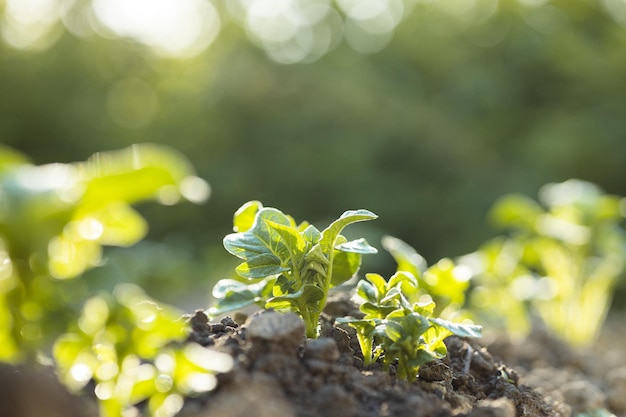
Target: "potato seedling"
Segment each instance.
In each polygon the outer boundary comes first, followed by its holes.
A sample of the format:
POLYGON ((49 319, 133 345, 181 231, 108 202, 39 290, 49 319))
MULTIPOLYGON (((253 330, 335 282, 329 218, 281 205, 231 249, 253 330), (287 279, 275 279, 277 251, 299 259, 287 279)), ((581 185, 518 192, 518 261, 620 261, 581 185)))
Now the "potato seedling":
POLYGON ((547 327, 569 343, 582 346, 593 341, 600 329, 609 308, 614 287, 623 273, 626 262, 626 235, 622 225, 625 213, 624 198, 605 194, 594 184, 577 180, 570 180, 562 183, 548 184, 540 190, 538 202, 521 195, 508 195, 499 200, 492 209, 491 216, 496 223, 508 231, 507 235, 499 237, 487 243, 476 252, 462 258, 461 262, 472 268, 476 287, 470 298, 471 308, 478 313, 483 321, 493 323, 493 318, 498 318, 510 333, 524 337, 530 330, 533 316, 540 318, 547 327))
POLYGON ((398 271, 387 281, 379 274, 367 274, 366 279, 359 282, 356 293, 363 301, 359 309, 364 313, 363 319, 337 318, 338 322, 347 323, 356 329, 358 339, 366 366, 381 358, 384 369, 388 370, 393 362, 397 360, 398 376, 409 381, 416 380, 420 365, 446 356, 447 350, 444 339, 451 335, 466 337, 480 337, 482 328, 478 325, 454 323, 434 316, 436 306, 432 299, 425 302, 410 302, 405 294, 415 294, 418 287, 418 281, 410 272, 398 271))
POLYGON ((340 232, 347 226, 353 223, 376 219, 376 215, 366 210, 347 211, 321 232, 308 222, 298 224, 289 216, 274 208, 264 207, 256 200, 243 205, 234 215, 234 233, 227 235, 223 242, 227 251, 244 261, 235 269, 239 276, 250 282, 244 283, 234 280, 223 280, 218 282, 213 293, 218 303, 208 312, 213 316, 254 303, 273 309, 293 311, 300 315, 306 324, 306 337, 317 338, 319 316, 326 302, 329 289, 344 282, 353 276, 359 269, 362 255, 376 253, 376 249, 372 247, 363 239, 348 241, 340 232))

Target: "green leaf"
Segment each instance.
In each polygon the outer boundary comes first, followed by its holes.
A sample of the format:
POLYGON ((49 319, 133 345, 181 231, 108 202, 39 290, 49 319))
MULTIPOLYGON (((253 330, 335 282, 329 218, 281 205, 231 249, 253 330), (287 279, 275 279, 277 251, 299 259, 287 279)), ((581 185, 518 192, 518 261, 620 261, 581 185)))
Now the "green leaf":
POLYGON ((322 231, 321 236, 320 245, 324 253, 329 253, 333 249, 338 235, 347 225, 358 222, 376 219, 378 216, 367 210, 361 209, 359 210, 352 210, 344 212, 341 216, 325 229, 322 231))
POLYGON ((8 170, 16 167, 21 165, 25 165, 30 163, 29 159, 24 155, 18 151, 14 149, 4 145, 0 145, 0 174, 8 170))
POLYGON ((336 251, 333 260, 332 274, 330 282, 331 287, 340 285, 355 275, 359 270, 361 263, 361 255, 358 253, 336 251))
POLYGON ((321 234, 319 230, 314 226, 312 225, 308 225, 304 231, 302 232, 302 236, 303 236, 305 240, 313 245, 317 244, 321 238, 321 234))
POLYGON ((244 283, 230 279, 224 279, 217 282, 213 288, 212 295, 216 300, 216 304, 209 309, 207 313, 209 316, 214 317, 229 311, 237 310, 252 304, 263 304, 271 295, 276 278, 269 277, 261 281, 251 284, 244 283))
POLYGON ((225 237, 223 243, 227 251, 240 258, 246 260, 250 259, 261 254, 273 254, 284 260, 288 255, 288 251, 280 235, 265 222, 268 220, 278 224, 291 225, 290 219, 277 209, 271 208, 263 208, 257 212, 253 225, 250 229, 245 232, 235 233, 230 234, 225 237))
POLYGON ((454 323, 449 321, 438 318, 427 318, 432 323, 445 328, 452 332, 455 335, 463 337, 480 338, 482 335, 482 326, 471 324, 454 323))
POLYGON ((489 216, 494 223, 499 226, 509 228, 517 228, 530 231, 535 229, 538 219, 544 212, 543 208, 534 200, 526 196, 519 194, 510 194, 498 199, 491 209, 489 216))
POLYGON ((356 291, 359 296, 368 302, 378 302, 378 292, 375 286, 371 282, 362 279, 358 282, 356 291))
POLYGON ((370 299, 370 301, 376 300, 377 301, 381 300, 386 294, 388 290, 387 283, 385 279, 381 275, 374 273, 369 273, 365 275, 365 276, 368 281, 375 287, 377 293, 375 299, 370 299))
POLYGON ((369 245, 364 238, 362 238, 348 242, 343 243, 336 246, 335 249, 339 251, 346 252, 362 254, 374 254, 378 253, 377 249, 369 245))
POLYGON ((264 253, 249 259, 248 261, 241 264, 236 268, 236 272, 242 277, 250 279, 257 279, 267 277, 271 275, 275 275, 289 270, 290 269, 281 265, 281 260, 275 255, 268 253, 264 253))
POLYGON ((281 237, 288 249, 292 256, 301 254, 306 248, 306 241, 304 238, 296 228, 290 225, 281 224, 269 220, 265 220, 265 222, 269 228, 274 230, 281 237))
POLYGON ((278 310, 290 308, 294 308, 301 313, 307 308, 305 307, 314 305, 324 297, 324 293, 322 289, 314 285, 310 285, 306 284, 295 293, 273 297, 268 300, 266 304, 266 308, 273 308, 278 310))
POLYGON ((384 236, 381 241, 383 246, 392 256, 396 262, 398 271, 404 271, 412 273, 415 277, 419 277, 427 269, 427 263, 425 259, 415 251, 415 249, 400 239, 390 236, 384 236))
POLYGON ((257 212, 263 208, 263 206, 261 202, 254 200, 246 203, 239 208, 235 213, 233 219, 233 230, 236 232, 245 232, 249 230, 252 226, 257 212))
POLYGON ((114 201, 120 201, 131 203, 163 196, 163 192, 173 192, 177 198, 180 194, 180 187, 184 179, 194 175, 194 169, 186 158, 171 148, 154 144, 137 144, 121 150, 108 152, 102 152, 95 154, 85 162, 74 164, 85 183, 85 188, 81 201, 81 205, 85 206, 87 210, 114 201))

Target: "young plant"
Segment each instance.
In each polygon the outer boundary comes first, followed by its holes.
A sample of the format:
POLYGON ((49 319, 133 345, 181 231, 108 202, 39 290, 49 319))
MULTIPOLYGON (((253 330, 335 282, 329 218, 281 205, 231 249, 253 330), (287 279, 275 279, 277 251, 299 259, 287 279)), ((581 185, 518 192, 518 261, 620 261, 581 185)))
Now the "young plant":
POLYGON ((353 276, 359 269, 362 255, 377 253, 376 249, 370 246, 363 238, 349 241, 340 233, 345 227, 353 223, 375 219, 376 215, 366 210, 347 211, 321 232, 308 222, 298 224, 289 216, 274 208, 264 207, 256 200, 243 205, 234 215, 234 233, 227 235, 223 242, 226 250, 244 261, 235 269, 239 276, 249 281, 248 284, 233 280, 223 280, 218 282, 213 293, 217 303, 208 313, 213 316, 254 303, 273 309, 295 311, 305 321, 307 337, 317 338, 319 316, 326 303, 329 289, 344 282, 353 276))
POLYGON ((92 297, 85 304, 81 315, 72 330, 57 339, 53 351, 60 379, 72 392, 80 392, 92 381, 95 385, 95 393, 102 417, 116 417, 128 414, 133 407, 146 407, 142 415, 170 417, 176 414, 183 405, 183 398, 211 390, 217 385, 215 373, 228 371, 232 365, 232 358, 225 354, 206 349, 196 344, 183 344, 187 334, 187 326, 180 313, 170 306, 154 303, 139 287, 125 283, 115 289, 113 298, 107 294, 92 297))
POLYGON ((69 281, 101 262, 102 245, 129 246, 143 238, 147 231, 146 222, 130 205, 146 200, 155 199, 165 204, 174 204, 182 195, 192 201, 199 201, 207 194, 207 185, 194 175, 193 169, 186 159, 171 149, 157 145, 143 144, 118 151, 98 153, 84 162, 33 166, 26 158, 7 148, 0 147, 0 276, 0 360, 10 362, 32 360, 63 330, 74 311, 70 307, 77 302, 75 294, 84 294, 84 288, 70 287, 69 281))
POLYGON ((347 323, 356 329, 358 339, 364 358, 364 364, 369 365, 381 358, 384 369, 388 370, 393 362, 397 361, 398 376, 409 381, 416 380, 420 365, 445 356, 448 352, 444 340, 451 335, 466 337, 480 337, 482 328, 476 325, 455 323, 435 316, 436 304, 430 299, 425 302, 410 302, 408 298, 417 293, 418 281, 410 272, 398 271, 387 281, 379 274, 366 274, 366 280, 360 281, 357 287, 357 295, 364 300, 359 309, 364 313, 363 319, 337 318, 338 322, 347 323))
POLYGON ((472 271, 464 265, 456 265, 450 258, 443 258, 433 265, 429 267, 423 257, 411 246, 399 239, 391 236, 383 236, 382 245, 392 256, 397 264, 397 271, 407 271, 415 277, 417 284, 414 291, 407 292, 405 287, 404 294, 412 301, 418 301, 420 297, 430 297, 437 304, 434 313, 437 317, 451 318, 461 315, 461 309, 465 303, 465 295, 469 288, 469 279, 472 271))
POLYGON ((625 214, 623 198, 605 194, 594 184, 577 180, 570 180, 562 183, 545 185, 539 192, 539 202, 520 195, 505 196, 496 203, 491 212, 492 219, 510 233, 486 244, 475 253, 464 257, 461 261, 473 269, 477 286, 470 298, 471 307, 487 321, 493 318, 504 318, 509 333, 524 336, 531 328, 532 317, 539 317, 547 327, 573 345, 584 345, 593 341, 602 325, 611 302, 612 292, 626 265, 626 235, 622 226, 625 214))

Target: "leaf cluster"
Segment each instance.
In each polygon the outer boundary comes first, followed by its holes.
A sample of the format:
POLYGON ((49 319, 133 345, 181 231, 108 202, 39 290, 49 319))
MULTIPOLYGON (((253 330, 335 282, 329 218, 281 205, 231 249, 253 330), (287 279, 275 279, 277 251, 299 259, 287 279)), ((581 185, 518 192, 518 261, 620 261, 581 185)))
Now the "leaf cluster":
POLYGON ((353 276, 359 270, 362 255, 376 253, 376 249, 369 245, 364 238, 349 241, 340 233, 344 228, 353 223, 376 219, 376 215, 366 210, 347 211, 322 231, 307 222, 297 224, 293 218, 274 208, 264 207, 259 201, 252 201, 243 205, 234 215, 234 233, 227 235, 222 242, 227 251, 244 261, 236 268, 237 274, 248 282, 229 279, 218 281, 212 294, 218 302, 208 312, 213 316, 254 303, 273 309, 294 311, 304 319, 307 337, 317 337, 319 316, 326 301, 330 288, 341 284, 353 276))
POLYGON ((206 193, 209 187, 196 176, 193 168, 184 157, 168 147, 151 144, 138 144, 122 150, 96 153, 86 161, 62 164, 33 165, 26 157, 8 148, 0 147, 0 276, 0 337, 4 342, 0 348, 0 359, 13 362, 25 359, 33 359, 41 348, 55 338, 55 329, 63 329, 75 311, 68 311, 68 305, 79 300, 67 300, 64 281, 81 276, 85 271, 102 263, 102 246, 130 246, 144 237, 147 232, 147 223, 131 205, 147 200, 156 200, 165 204, 173 204, 183 197, 198 202, 206 193))
POLYGON ((467 337, 480 337, 482 327, 471 324, 461 324, 442 319, 435 315, 436 304, 429 296, 423 301, 410 302, 408 298, 418 293, 418 281, 414 275, 405 271, 398 271, 387 281, 380 275, 371 273, 366 275, 366 279, 359 282, 356 292, 363 301, 359 308, 364 314, 363 319, 337 318, 338 322, 347 323, 356 330, 366 366, 381 358, 384 369, 388 370, 391 364, 397 361, 398 376, 412 382, 416 378, 420 365, 442 357, 448 354, 444 339, 451 335, 467 337))
POLYGON ((187 326, 180 313, 171 307, 154 302, 139 287, 129 284, 124 284, 116 288, 113 296, 106 294, 91 297, 86 303, 73 331, 64 334, 55 341, 53 352, 60 380, 72 391, 77 392, 84 388, 87 383, 93 381, 100 406, 100 416, 111 417, 123 415, 132 407, 145 402, 147 415, 174 416, 182 406, 184 397, 213 389, 217 383, 214 373, 228 371, 233 364, 230 356, 206 349, 196 344, 183 345, 187 326))
POLYGON ((626 264, 626 233, 623 227, 624 214, 624 198, 606 194, 594 184, 579 180, 570 180, 560 183, 547 184, 540 190, 538 201, 524 195, 514 194, 505 196, 496 202, 489 216, 506 233, 486 243, 477 251, 462 258, 460 262, 470 267, 476 287, 470 298, 470 307, 481 315, 481 320, 505 327, 509 333, 523 337, 531 330, 532 317, 537 317, 553 331, 568 342, 577 345, 587 344, 594 339, 604 321, 615 285, 623 274, 626 264))

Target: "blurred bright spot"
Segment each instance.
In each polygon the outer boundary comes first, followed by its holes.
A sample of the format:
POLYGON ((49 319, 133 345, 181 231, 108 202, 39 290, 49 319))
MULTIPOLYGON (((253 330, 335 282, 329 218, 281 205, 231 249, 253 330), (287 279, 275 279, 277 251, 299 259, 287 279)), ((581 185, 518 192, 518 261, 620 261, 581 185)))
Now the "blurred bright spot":
POLYGON ((78 363, 72 367, 69 372, 71 377, 77 382, 86 382, 90 380, 93 375, 90 367, 83 363, 78 363))
POLYGON ((342 26, 341 18, 336 10, 330 5, 328 0, 259 0, 245 1, 239 0, 234 6, 230 6, 231 11, 238 20, 242 22, 246 29, 250 38, 265 50, 272 59, 278 62, 288 64, 303 62, 313 62, 337 46, 341 38, 342 26))
POLYGON ((128 78, 119 81, 110 88, 107 97, 107 110, 112 119, 120 126, 128 128, 139 128, 151 122, 155 115, 159 104, 157 96, 151 86, 142 80, 135 78, 128 78))
POLYGON ((160 203, 164 205, 173 205, 177 203, 180 199, 180 195, 179 191, 176 186, 171 185, 167 185, 160 188, 158 192, 157 198, 160 203))
POLYGON ((77 231, 80 237, 87 240, 96 240, 101 237, 104 230, 103 224, 97 220, 93 218, 87 218, 80 221, 77 226, 77 231))
POLYGON ((17 281, 13 277, 13 268, 12 263, 7 251, 0 249, 0 294, 7 292, 15 287, 17 281))
POLYGON ((156 357, 155 361, 155 365, 160 372, 165 373, 170 373, 174 372, 176 364, 176 360, 168 353, 162 353, 156 357))
POLYGON ((601 3, 604 8, 608 11, 617 22, 623 26, 626 26, 626 0, 602 0, 601 3))
POLYGON ((156 379, 154 383, 157 391, 163 393, 169 392, 172 388, 174 384, 174 382, 171 376, 163 374, 160 374, 156 379))
POLYGON ((177 414, 182 408, 184 404, 184 400, 180 395, 176 394, 171 394, 164 400, 162 406, 158 408, 155 412, 155 417, 171 417, 177 414))
POLYGON ((115 390, 115 383, 110 381, 97 384, 94 391, 96 395, 99 400, 108 400, 112 398, 114 394, 115 390))
POLYGON ((102 297, 93 297, 86 302, 83 308, 84 312, 81 316, 78 322, 79 328, 85 333, 89 335, 94 335, 105 324, 109 317, 109 308, 107 303, 102 297))
POLYGON ((347 16, 344 35, 347 42, 352 48, 362 53, 374 53, 379 51, 389 44, 392 38, 393 33, 400 22, 404 15, 404 4, 402 0, 343 0, 338 3, 347 16))
POLYGON ((103 362, 97 369, 95 374, 98 379, 103 380, 107 380, 112 379, 116 377, 119 371, 118 365, 114 362, 103 362))
POLYGON ((60 5, 59 0, 6 0, 5 11, 1 26, 1 31, 3 39, 11 46, 20 49, 26 49, 41 50, 45 49, 57 40, 62 32, 57 24, 59 20, 59 13, 60 5))
POLYGON ((199 393, 213 390, 217 384, 217 378, 213 374, 201 373, 192 373, 185 378, 185 383, 187 390, 191 392, 195 392, 199 393))
POLYGON ((99 21, 117 36, 131 38, 149 46, 160 55, 172 57, 184 57, 197 55, 208 47, 216 39, 221 27, 221 21, 215 8, 208 0, 93 0, 93 8, 96 16, 99 21))
POLYGON ((210 196, 211 190, 210 185, 204 180, 196 176, 188 176, 181 181, 180 188, 180 192, 185 198, 191 202, 196 203, 202 203, 208 200, 210 196))
POLYGON ((207 370, 219 372, 226 372, 230 371, 233 365, 233 360, 231 356, 220 352, 210 350, 196 344, 190 344, 185 347, 185 354, 188 359, 195 364, 207 370))

